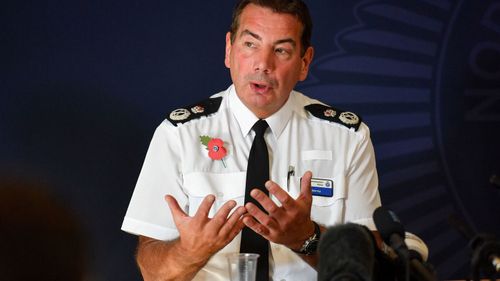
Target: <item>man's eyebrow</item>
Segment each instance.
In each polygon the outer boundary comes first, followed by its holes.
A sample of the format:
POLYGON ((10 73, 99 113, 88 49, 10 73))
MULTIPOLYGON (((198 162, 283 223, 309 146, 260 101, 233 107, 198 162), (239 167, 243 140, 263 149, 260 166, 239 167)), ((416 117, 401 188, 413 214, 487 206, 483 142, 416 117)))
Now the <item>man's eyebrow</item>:
POLYGON ((286 43, 290 43, 294 48, 297 45, 295 40, 291 38, 284 38, 286 39, 281 39, 276 41, 275 44, 276 45, 286 43))
MULTIPOLYGON (((274 42, 274 46, 275 45, 286 43, 290 43, 294 48, 297 44, 296 41, 292 38, 284 38, 286 39, 281 39, 274 42)), ((262 37, 255 33, 250 31, 247 29, 246 29, 241 32, 240 37, 242 37, 246 35, 248 35, 260 41, 262 41, 262 37)))
POLYGON ((246 29, 241 32, 240 37, 242 37, 246 35, 249 35, 260 41, 262 41, 261 35, 260 37, 259 35, 252 32, 247 29, 246 29))

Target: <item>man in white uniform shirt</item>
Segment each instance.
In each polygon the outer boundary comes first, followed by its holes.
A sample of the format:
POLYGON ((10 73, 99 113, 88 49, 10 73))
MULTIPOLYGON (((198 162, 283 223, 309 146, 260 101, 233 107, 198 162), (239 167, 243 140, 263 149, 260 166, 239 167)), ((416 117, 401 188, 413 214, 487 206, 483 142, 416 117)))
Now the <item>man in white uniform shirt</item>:
POLYGON ((293 90, 297 82, 306 78, 313 55, 313 49, 310 44, 311 22, 307 8, 300 0, 262 1, 242 0, 235 9, 231 29, 227 34, 225 64, 230 70, 233 85, 205 101, 172 111, 155 132, 121 229, 139 236, 137 259, 144 280, 230 280, 226 254, 239 252, 242 228, 248 227, 269 241, 270 280, 316 280, 317 254, 309 242, 314 241, 327 226, 348 222, 364 224, 373 230, 372 213, 380 204, 374 154, 368 128, 355 114, 330 107, 293 90), (270 196, 256 189, 250 194, 266 211, 251 203, 244 204, 246 172, 249 154, 255 134, 251 129, 258 119, 264 120, 270 125, 264 136, 269 152, 270 181, 265 184, 270 196))

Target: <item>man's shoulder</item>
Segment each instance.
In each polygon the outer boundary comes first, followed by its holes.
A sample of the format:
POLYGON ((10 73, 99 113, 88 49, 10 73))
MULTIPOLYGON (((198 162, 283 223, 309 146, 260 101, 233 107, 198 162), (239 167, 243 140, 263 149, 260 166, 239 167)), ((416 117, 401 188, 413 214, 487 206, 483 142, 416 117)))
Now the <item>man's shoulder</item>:
POLYGON ((313 120, 323 120, 333 124, 340 125, 343 127, 357 131, 362 123, 362 119, 361 116, 351 111, 342 109, 328 105, 318 100, 311 98, 300 93, 297 93, 300 95, 295 96, 300 100, 299 103, 305 112, 307 118, 313 120))
POLYGON ((362 122, 361 117, 357 114, 351 111, 344 110, 334 107, 320 103, 312 103, 303 107, 311 115, 315 118, 323 120, 336 124, 338 124, 350 129, 358 130, 362 122))
POLYGON ((223 94, 219 93, 201 101, 194 103, 190 105, 181 107, 174 110, 167 114, 166 118, 171 124, 175 126, 186 123, 193 120, 199 119, 203 117, 207 117, 217 113, 221 105, 223 98, 223 94))

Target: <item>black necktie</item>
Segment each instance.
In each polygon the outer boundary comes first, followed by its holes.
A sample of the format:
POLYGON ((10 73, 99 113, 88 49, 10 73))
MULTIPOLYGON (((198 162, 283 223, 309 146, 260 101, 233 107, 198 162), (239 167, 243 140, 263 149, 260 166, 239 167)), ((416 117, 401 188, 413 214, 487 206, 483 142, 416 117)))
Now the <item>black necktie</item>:
MULTIPOLYGON (((269 159, 267 147, 264 137, 264 133, 268 127, 266 120, 258 120, 251 129, 255 132, 255 137, 253 141, 249 156, 247 169, 245 197, 245 203, 250 202, 254 203, 256 206, 261 207, 257 201, 250 196, 250 191, 255 188, 258 188, 266 194, 268 194, 268 192, 264 185, 267 180, 269 180, 269 159)), ((256 280, 261 281, 269 281, 269 260, 268 256, 269 248, 269 242, 261 236, 246 226, 242 232, 242 236, 240 250, 241 253, 256 253, 260 255, 258 259, 256 280)))

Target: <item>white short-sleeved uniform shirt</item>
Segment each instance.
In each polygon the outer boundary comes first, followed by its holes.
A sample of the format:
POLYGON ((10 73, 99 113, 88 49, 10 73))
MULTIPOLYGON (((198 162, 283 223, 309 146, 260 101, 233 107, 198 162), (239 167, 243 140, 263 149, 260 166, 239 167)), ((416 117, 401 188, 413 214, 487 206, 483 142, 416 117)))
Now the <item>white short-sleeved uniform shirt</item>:
MULTIPOLYGON (((176 126, 166 119, 155 131, 121 229, 133 234, 146 236, 161 240, 173 240, 179 235, 164 198, 166 194, 173 195, 188 214, 193 217, 204 197, 211 193, 217 197, 211 210, 210 217, 228 200, 234 200, 241 206, 244 202, 247 162, 254 134, 251 128, 258 119, 237 97, 234 86, 211 97, 222 97, 222 102, 217 112, 176 126), (210 159, 206 148, 200 141, 200 135, 223 140, 227 153, 223 161, 210 159)), ((311 215, 313 220, 326 226, 348 222, 361 223, 375 230, 372 219, 373 211, 380 203, 374 153, 368 127, 362 122, 357 131, 337 123, 317 118, 307 111, 303 106, 319 102, 293 90, 284 106, 266 120, 270 126, 265 135, 270 157, 270 179, 276 182, 294 198, 300 193, 300 177, 309 170, 313 173, 313 177, 333 183, 333 193, 331 197, 313 196, 311 215)), ((289 249, 271 242, 270 264, 272 280, 316 280, 316 271, 289 249)), ((230 280, 226 257, 228 253, 239 252, 241 233, 232 242, 211 258, 207 265, 197 274, 194 280, 230 280)))

